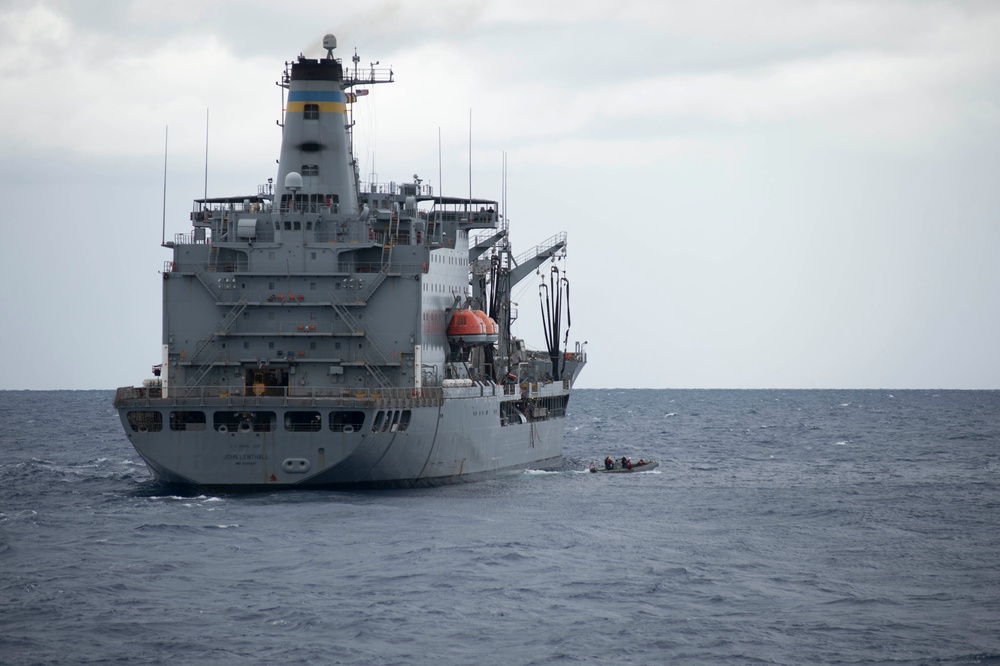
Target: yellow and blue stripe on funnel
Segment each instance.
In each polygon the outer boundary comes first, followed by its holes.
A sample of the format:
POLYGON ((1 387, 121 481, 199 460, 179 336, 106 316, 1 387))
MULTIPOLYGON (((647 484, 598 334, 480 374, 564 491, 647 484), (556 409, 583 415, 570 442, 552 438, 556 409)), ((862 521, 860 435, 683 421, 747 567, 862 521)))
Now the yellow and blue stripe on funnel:
POLYGON ((305 112, 305 104, 316 104, 320 113, 329 112, 345 114, 347 103, 356 101, 356 96, 351 93, 345 93, 341 91, 290 91, 286 107, 286 113, 305 112))

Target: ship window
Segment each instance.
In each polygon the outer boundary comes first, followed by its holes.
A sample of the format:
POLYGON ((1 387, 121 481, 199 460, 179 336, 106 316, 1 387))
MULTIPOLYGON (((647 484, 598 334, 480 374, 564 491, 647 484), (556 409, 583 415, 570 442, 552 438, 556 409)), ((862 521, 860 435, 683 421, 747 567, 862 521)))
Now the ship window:
POLYGON ((161 413, 156 411, 131 411, 127 413, 126 417, 133 431, 144 432, 158 432, 162 431, 163 421, 161 413))
POLYGON ((409 424, 411 416, 411 410, 403 410, 398 427, 398 431, 402 432, 406 430, 409 424))
POLYGON ((293 222, 293 226, 294 230, 301 230, 301 223, 298 219, 293 222))
POLYGON ((268 343, 268 348, 270 349, 274 349, 274 342, 272 341, 268 343))
POLYGON ((365 415, 364 411, 332 411, 329 416, 329 426, 332 431, 337 432, 356 432, 360 431, 364 423, 365 415))
MULTIPOLYGON (((275 287, 275 282, 271 281, 272 282, 268 282, 268 289, 269 289, 273 290, 275 287)), ((270 256, 268 257, 273 259, 273 256, 270 256)))
MULTIPOLYGON (((310 290, 316 290, 316 282, 311 282, 310 285, 310 290)), ((316 257, 315 253, 313 253, 312 256, 313 259, 317 258, 316 257)))
POLYGON ((319 432, 321 425, 321 417, 319 412, 309 411, 291 411, 284 414, 284 426, 286 431, 301 432, 319 432))
POLYGON ((169 413, 170 430, 174 431, 195 430, 200 430, 202 431, 206 429, 206 417, 204 412, 198 411, 173 411, 169 413))
POLYGON ((336 342, 335 345, 335 349, 341 349, 341 344, 340 342, 336 342))
POLYGON ((303 177, 308 176, 317 176, 319 171, 318 165, 302 165, 301 174, 303 177))
POLYGON ((372 430, 373 432, 377 432, 381 425, 385 415, 385 411, 379 410, 376 415, 373 423, 372 430))
POLYGON ((249 349, 249 342, 247 341, 246 340, 243 344, 243 349, 249 349))
POLYGON ((291 230, 291 223, 289 220, 285 220, 284 223, 284 229, 287 230, 291 230))
POLYGON ((313 228, 313 222, 311 221, 307 221, 306 224, 306 229, 308 230, 312 230, 313 228))
POLYGON ((319 104, 304 104, 304 119, 319 119, 319 104))
POLYGON ((220 411, 214 413, 213 420, 214 430, 236 432, 253 430, 259 432, 269 432, 275 430, 276 416, 274 412, 266 411, 238 411, 232 412, 220 411))

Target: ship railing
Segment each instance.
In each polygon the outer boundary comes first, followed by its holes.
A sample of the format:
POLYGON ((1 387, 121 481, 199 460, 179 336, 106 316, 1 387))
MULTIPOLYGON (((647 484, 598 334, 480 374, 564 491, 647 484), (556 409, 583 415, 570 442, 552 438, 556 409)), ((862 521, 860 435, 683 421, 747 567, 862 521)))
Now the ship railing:
MULTIPOLYGON (((234 305, 244 300, 253 305, 262 305, 266 303, 272 303, 276 305, 296 305, 308 303, 312 306, 337 304, 347 306, 363 305, 377 287, 375 283, 379 283, 385 278, 376 273, 369 279, 360 280, 348 277, 344 282, 341 290, 336 292, 313 290, 300 293, 273 291, 248 291, 220 290, 218 305, 234 305)), ((404 272, 420 273, 423 267, 415 265, 403 265, 404 272)), ((344 273, 345 278, 351 273, 344 273)))
POLYGON ((430 222, 454 222, 474 228, 496 228, 499 219, 494 207, 481 206, 479 210, 472 211, 457 209, 433 210, 426 216, 430 222))
POLYGON ((515 257, 513 261, 515 265, 521 265, 528 261, 537 257, 546 255, 555 249, 560 249, 565 248, 567 241, 567 232, 559 232, 532 248, 515 257))
MULTIPOLYGON (((244 407, 249 407, 276 403, 285 406, 315 405, 318 400, 334 400, 338 406, 378 408, 440 406, 443 401, 444 393, 442 387, 426 387, 419 389, 411 387, 363 388, 291 387, 267 387, 265 396, 255 395, 253 387, 209 386, 169 387, 167 393, 171 406, 192 406, 208 404, 244 407)), ((163 398, 163 387, 122 387, 117 389, 114 401, 115 408, 153 406, 151 401, 163 398)))
MULTIPOLYGON (((266 387, 264 395, 257 395, 252 387, 215 386, 153 387, 122 387, 117 389, 114 401, 115 408, 153 406, 153 401, 162 399, 165 389, 171 406, 218 405, 222 406, 249 407, 265 405, 300 406, 316 405, 317 401, 334 401, 339 406, 347 406, 377 408, 439 406, 443 403, 445 390, 441 387, 330 388, 326 387, 266 387)), ((539 392, 539 383, 501 385, 490 383, 476 383, 478 397, 495 396, 512 396, 531 397, 539 392)), ((562 381, 563 387, 569 390, 569 381, 562 381)))
POLYGON ((200 229, 195 232, 175 233, 174 238, 174 245, 180 245, 205 244, 212 244, 211 229, 200 229))
POLYGON ((368 69, 355 67, 353 69, 349 67, 344 67, 344 86, 353 86, 369 84, 386 83, 391 83, 394 79, 394 74, 392 68, 376 68, 373 63, 368 69))
POLYGON ((212 219, 221 219, 229 213, 257 213, 270 211, 272 207, 271 202, 261 199, 269 195, 259 195, 255 197, 249 197, 242 200, 225 201, 221 202, 217 201, 207 202, 195 199, 191 215, 191 220, 200 222, 212 219))
MULTIPOLYGON (((247 257, 228 257, 224 260, 210 259, 210 263, 203 267, 205 271, 211 273, 229 273, 246 272, 249 268, 249 263, 247 257)), ((201 263, 188 269, 188 272, 198 272, 202 267, 201 263)))
MULTIPOLYGON (((340 214, 341 210, 339 203, 314 200, 308 201, 304 199, 295 201, 288 199, 283 199, 278 205, 279 212, 292 215, 300 213, 315 213, 340 214)), ((300 195, 300 197, 316 196, 318 195, 300 195)))
MULTIPOLYGON (((383 271, 383 265, 378 262, 353 262, 341 264, 342 272, 347 273, 377 273, 383 271)), ((426 265, 421 263, 410 263, 390 262, 386 272, 390 274, 413 274, 426 272, 426 265)))
POLYGON ((379 194, 392 195, 415 196, 425 197, 434 195, 432 185, 422 183, 418 184, 410 182, 400 183, 393 181, 387 182, 370 181, 361 185, 361 190, 363 194, 379 194))
MULTIPOLYGON (((346 276, 354 274, 376 274, 384 271, 388 275, 414 275, 427 272, 428 268, 427 264, 410 262, 391 262, 385 267, 379 262, 342 262, 336 271, 331 271, 329 266, 324 266, 315 261, 314 265, 308 265, 305 271, 293 271, 292 276, 300 276, 342 274, 346 276)), ((213 258, 206 262, 184 262, 164 261, 163 272, 194 273, 203 271, 211 273, 240 273, 249 271, 249 266, 245 257, 216 262, 213 258)), ((280 297, 285 300, 306 300, 315 301, 314 292, 310 291, 304 294, 295 294, 296 299, 289 299, 287 293, 275 290, 271 292, 264 292, 263 300, 273 301, 280 297), (271 295, 275 298, 266 298, 271 295)))
POLYGON ((246 272, 249 267, 247 259, 238 257, 220 261, 213 256, 206 262, 202 261, 194 262, 184 262, 166 261, 164 264, 164 272, 189 273, 199 273, 203 272, 214 273, 233 273, 246 272))

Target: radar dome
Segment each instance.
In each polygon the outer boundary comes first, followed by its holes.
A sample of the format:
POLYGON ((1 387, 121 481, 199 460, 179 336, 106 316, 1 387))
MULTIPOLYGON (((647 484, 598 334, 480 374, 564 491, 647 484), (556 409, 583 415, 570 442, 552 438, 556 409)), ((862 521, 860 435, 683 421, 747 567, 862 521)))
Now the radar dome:
POLYGON ((326 34, 323 39, 323 48, 329 51, 335 49, 337 46, 337 41, 335 36, 331 34, 326 34))
POLYGON ((301 175, 297 172, 291 171, 285 177, 285 182, 284 184, 286 189, 297 190, 302 189, 303 185, 303 180, 301 175))

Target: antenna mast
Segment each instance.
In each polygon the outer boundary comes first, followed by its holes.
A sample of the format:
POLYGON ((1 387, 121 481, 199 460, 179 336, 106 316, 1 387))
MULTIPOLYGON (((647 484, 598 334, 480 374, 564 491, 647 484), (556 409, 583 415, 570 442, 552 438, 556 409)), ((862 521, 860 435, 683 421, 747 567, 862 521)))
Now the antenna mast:
POLYGON ((506 204, 507 196, 506 198, 507 176, 507 154, 505 150, 502 155, 502 176, 501 199, 501 209, 500 213, 501 217, 504 221, 504 228, 506 228, 506 204))
POLYGON ((207 188, 208 166, 209 135, 209 108, 206 108, 206 127, 205 150, 205 159, 204 182, 204 198, 207 199, 207 188))
POLYGON ((166 197, 167 169, 168 138, 169 130, 169 126, 165 126, 165 133, 164 165, 163 186, 162 218, 161 237, 161 246, 165 246, 165 219, 166 197))
POLYGON ((472 109, 470 106, 469 113, 469 209, 471 212, 472 205, 471 200, 472 202, 472 109))

